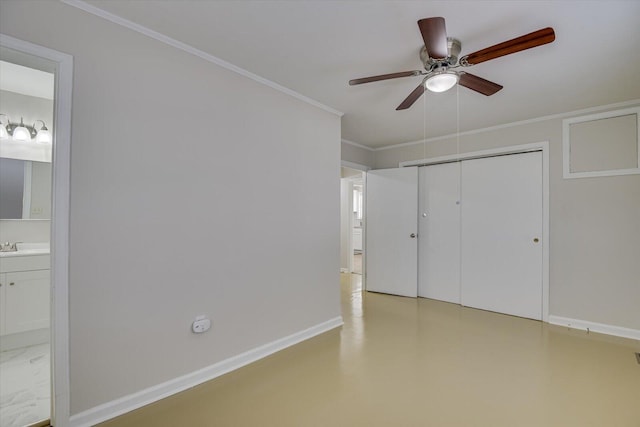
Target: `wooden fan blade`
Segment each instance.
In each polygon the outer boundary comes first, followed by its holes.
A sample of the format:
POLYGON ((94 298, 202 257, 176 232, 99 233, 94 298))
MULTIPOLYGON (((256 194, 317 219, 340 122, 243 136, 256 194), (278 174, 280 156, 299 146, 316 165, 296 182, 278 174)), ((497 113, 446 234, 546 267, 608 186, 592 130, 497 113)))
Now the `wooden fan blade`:
POLYGON ((423 82, 412 91, 409 95, 395 110, 402 110, 407 109, 413 105, 422 95, 426 89, 423 82))
POLYGON ((431 58, 438 59, 444 59, 448 57, 447 36, 445 24, 445 19, 441 17, 434 17, 419 20, 418 25, 422 35, 427 53, 431 58))
POLYGON ((550 27, 542 29, 507 41, 506 41, 470 54, 462 57, 459 62, 464 66, 473 65, 503 56, 549 43, 555 41, 555 35, 554 30, 550 27))
POLYGON ((372 82, 391 79, 405 77, 416 76, 422 74, 422 72, 418 70, 408 71, 388 74, 373 76, 364 78, 354 79, 349 81, 349 85, 355 85, 372 82))
POLYGON ((503 88, 503 86, 484 79, 475 75, 467 73, 463 73, 459 78, 458 84, 485 95, 489 96, 494 94, 503 88))

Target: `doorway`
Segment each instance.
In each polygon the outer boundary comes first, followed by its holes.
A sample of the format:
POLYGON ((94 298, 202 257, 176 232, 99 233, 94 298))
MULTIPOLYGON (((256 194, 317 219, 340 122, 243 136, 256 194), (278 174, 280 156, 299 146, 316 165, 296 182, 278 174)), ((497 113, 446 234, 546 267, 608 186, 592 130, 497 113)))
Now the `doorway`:
POLYGON ((20 427, 45 421, 50 418, 51 394, 50 295, 51 291, 50 270, 50 248, 52 145, 55 67, 51 62, 24 57, 16 52, 3 48, 0 60, 0 113, 3 120, 0 130, 0 203, 3 207, 0 213, 0 241, 4 242, 0 251, 0 382, 0 422, 3 426, 20 427))
POLYGON ((365 183, 365 172, 347 167, 341 167, 341 264, 340 269, 342 273, 364 274, 364 233, 365 211, 364 195, 365 183))
POLYGON ((0 266, 2 317, 0 348, 12 354, 3 353, 2 361, 14 362, 26 356, 30 365, 39 365, 35 373, 21 368, 2 376, 2 409, 0 413, 0 424, 4 426, 46 425, 67 424, 69 419, 68 350, 68 262, 69 194, 72 64, 71 56, 5 35, 0 33, 0 59, 3 69, 0 73, 2 126, 0 130, 0 156, 3 161, 20 162, 17 169, 23 171, 22 183, 13 189, 21 188, 20 205, 13 210, 15 218, 0 218, 0 240, 4 243, 0 266))

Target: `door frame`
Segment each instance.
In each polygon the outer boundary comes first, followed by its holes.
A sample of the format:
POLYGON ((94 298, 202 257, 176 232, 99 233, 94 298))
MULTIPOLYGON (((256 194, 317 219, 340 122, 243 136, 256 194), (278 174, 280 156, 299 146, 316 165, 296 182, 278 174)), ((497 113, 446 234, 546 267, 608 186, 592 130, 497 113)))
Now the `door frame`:
POLYGON ((0 46, 50 61, 56 65, 55 79, 53 140, 52 153, 52 197, 50 249, 51 263, 51 411, 50 419, 52 426, 65 426, 69 424, 70 409, 69 376, 69 223, 70 201, 70 160, 72 95, 73 77, 73 56, 0 33, 0 46))
POLYGON ((550 197, 549 192, 549 141, 538 142, 512 146, 508 146, 485 150, 453 154, 451 155, 400 162, 398 167, 425 166, 443 163, 447 163, 480 158, 523 153, 538 151, 542 151, 542 195, 543 199, 542 222, 543 229, 542 238, 542 321, 549 322, 549 236, 549 201, 550 197))

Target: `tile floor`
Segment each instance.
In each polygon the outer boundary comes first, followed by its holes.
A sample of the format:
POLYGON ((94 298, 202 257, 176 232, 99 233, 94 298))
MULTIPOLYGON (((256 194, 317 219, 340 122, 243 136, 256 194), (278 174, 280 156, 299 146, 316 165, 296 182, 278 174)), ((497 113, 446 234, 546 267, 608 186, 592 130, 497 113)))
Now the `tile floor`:
POLYGON ((8 351, 0 352, 0 427, 24 427, 48 419, 50 414, 50 347, 48 343, 8 351))
POLYGON ((248 426, 340 426, 526 427, 640 427, 640 367, 633 353, 640 351, 640 342, 553 326, 536 321, 498 314, 425 299, 415 299, 361 292, 361 275, 342 274, 342 300, 345 325, 206 383, 107 422, 103 427, 248 426))

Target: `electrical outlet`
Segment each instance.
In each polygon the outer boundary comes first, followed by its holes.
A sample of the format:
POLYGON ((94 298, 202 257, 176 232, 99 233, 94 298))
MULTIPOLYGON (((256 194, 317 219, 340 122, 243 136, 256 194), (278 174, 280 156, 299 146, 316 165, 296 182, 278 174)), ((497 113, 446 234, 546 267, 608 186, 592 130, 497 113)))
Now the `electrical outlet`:
POLYGON ((192 331, 195 333, 203 333, 209 330, 211 326, 211 320, 205 316, 199 316, 198 315, 192 324, 192 331))

